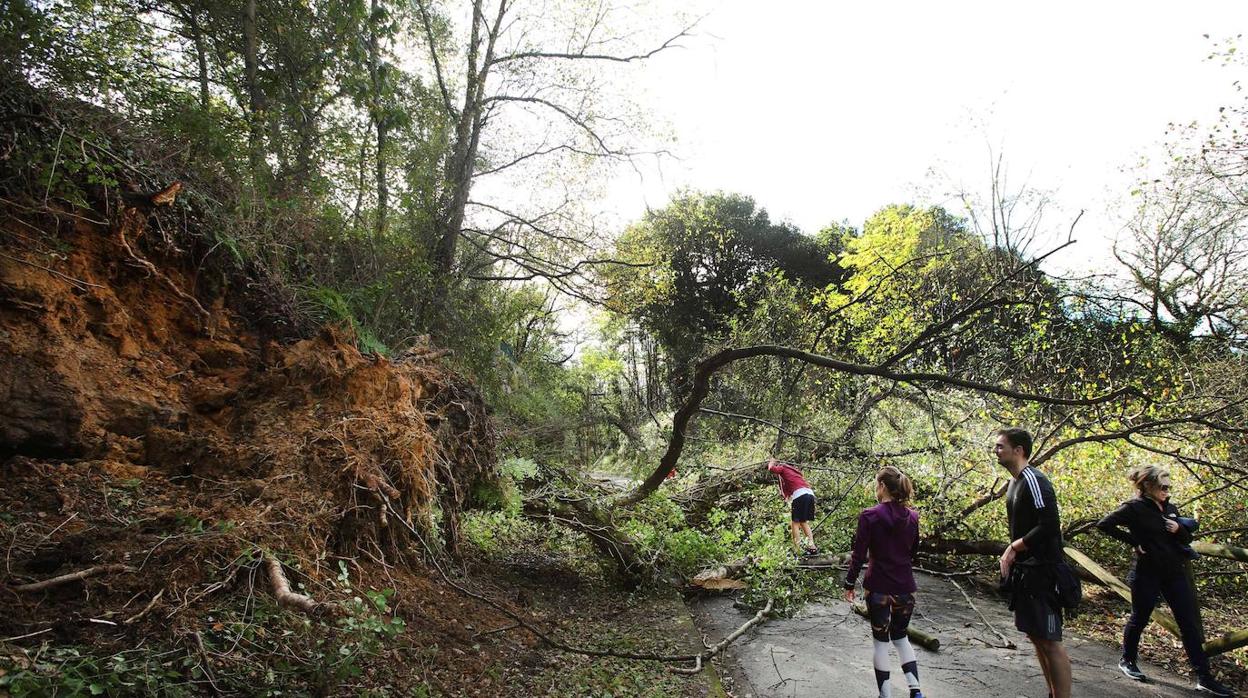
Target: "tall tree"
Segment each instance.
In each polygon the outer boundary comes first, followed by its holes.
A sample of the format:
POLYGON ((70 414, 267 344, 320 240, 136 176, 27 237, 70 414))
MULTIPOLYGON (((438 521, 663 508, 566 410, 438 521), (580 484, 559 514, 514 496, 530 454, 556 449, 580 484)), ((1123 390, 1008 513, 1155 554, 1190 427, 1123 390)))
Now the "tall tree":
POLYGON ((764 209, 758 208, 753 200, 742 195, 689 193, 679 196, 662 209, 649 212, 618 240, 616 257, 635 265, 606 268, 603 275, 611 295, 610 307, 631 316, 656 335, 667 356, 671 388, 682 387, 708 344, 726 339, 734 320, 741 320, 776 280, 770 274, 775 271, 805 287, 808 295, 843 280, 841 268, 828 258, 831 252, 790 225, 773 223, 764 209))
POLYGON ((473 0, 466 22, 466 37, 458 71, 452 67, 456 57, 448 48, 446 27, 438 19, 430 0, 416 0, 416 10, 426 38, 444 112, 452 127, 434 226, 431 259, 437 287, 429 305, 445 315, 451 289, 464 277, 490 281, 545 279, 562 290, 572 290, 569 280, 604 262, 588 257, 590 241, 563 228, 568 207, 529 213, 470 199, 478 178, 561 157, 627 159, 641 152, 628 145, 618 116, 605 112, 592 96, 600 92, 600 66, 617 66, 643 61, 676 44, 689 30, 682 29, 648 47, 624 30, 613 29, 613 15, 622 14, 620 5, 596 3, 557 16, 506 1, 473 0), (473 258, 485 263, 458 268, 460 240, 471 242, 473 258), (530 135, 491 141, 490 134, 509 123, 530 135), (481 226, 465 226, 470 206, 491 222, 481 226), (506 141, 525 143, 517 153, 506 141), (532 245, 527 236, 541 238, 532 245), (488 270, 500 264, 502 272, 488 270))

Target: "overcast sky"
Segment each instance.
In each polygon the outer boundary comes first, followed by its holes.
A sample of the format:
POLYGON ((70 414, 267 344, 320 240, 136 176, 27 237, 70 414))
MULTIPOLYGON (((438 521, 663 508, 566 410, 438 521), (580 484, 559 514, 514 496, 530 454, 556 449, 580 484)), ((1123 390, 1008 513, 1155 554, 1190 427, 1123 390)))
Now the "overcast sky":
POLYGON ((1052 191, 1065 211, 1053 211, 1052 226, 1064 229, 1079 209, 1088 209, 1076 236, 1082 244, 1062 265, 1075 267, 1102 256, 1119 227, 1107 213, 1130 187, 1127 169, 1164 139, 1170 122, 1214 121, 1218 106, 1237 100, 1232 82, 1242 76, 1206 58, 1219 41, 1248 27, 1248 2, 869 2, 724 0, 709 3, 709 13, 682 49, 666 52, 639 70, 644 103, 673 130, 680 161, 666 161, 661 172, 623 173, 611 184, 610 206, 624 221, 635 220, 649 207, 662 206, 676 189, 726 190, 751 195, 777 219, 790 221, 810 232, 839 219, 856 225, 888 203, 936 199, 956 186, 986 188, 990 148, 1004 155, 1013 181, 1052 191))

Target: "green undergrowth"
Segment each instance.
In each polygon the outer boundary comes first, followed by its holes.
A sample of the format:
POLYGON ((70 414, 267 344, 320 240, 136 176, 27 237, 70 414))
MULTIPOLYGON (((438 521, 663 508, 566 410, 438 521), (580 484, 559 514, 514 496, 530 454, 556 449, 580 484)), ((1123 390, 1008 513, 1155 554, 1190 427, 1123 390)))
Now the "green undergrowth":
MULTIPOLYGON (((175 697, 219 693, 262 696, 329 695, 384 695, 401 677, 385 674, 386 663, 377 660, 400 645, 406 622, 390 614, 394 589, 362 590, 353 588, 345 563, 332 586, 339 597, 345 597, 338 617, 309 617, 282 609, 260 594, 212 609, 204 618, 202 629, 184 631, 174 645, 112 650, 98 642, 90 646, 45 644, 32 648, 10 647, 0 654, 0 695, 27 696, 145 695, 175 697)), ((409 678, 401 682, 413 687, 409 678)))

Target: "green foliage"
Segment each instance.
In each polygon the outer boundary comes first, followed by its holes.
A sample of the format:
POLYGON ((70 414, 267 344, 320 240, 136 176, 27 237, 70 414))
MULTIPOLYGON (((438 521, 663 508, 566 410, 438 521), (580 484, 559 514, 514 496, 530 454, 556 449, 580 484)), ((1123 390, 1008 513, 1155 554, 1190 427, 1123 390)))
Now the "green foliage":
POLYGON ((499 463, 499 476, 495 481, 476 484, 470 493, 469 504, 474 507, 493 511, 502 512, 511 517, 518 515, 522 506, 521 486, 525 480, 535 477, 539 471, 538 465, 531 460, 517 457, 506 457, 499 463))
POLYGON ((853 347, 859 355, 873 358, 913 337, 939 315, 944 305, 966 299, 978 273, 973 262, 985 252, 983 244, 968 233, 963 222, 938 207, 922 209, 907 205, 885 207, 868 219, 860 235, 848 238, 838 262, 850 272, 842 293, 829 293, 821 299, 830 308, 844 306, 856 297, 865 297, 869 301, 848 308, 846 335, 852 334, 853 347))
POLYGON ((133 650, 100 657, 84 647, 63 646, 45 648, 33 655, 15 655, 0 659, 0 690, 16 698, 51 696, 140 695, 174 698, 194 695, 192 688, 186 681, 183 673, 184 663, 178 659, 144 650, 133 650))
POLYGON ((349 327, 361 350, 384 355, 389 353, 389 348, 358 322, 347 299, 340 292, 327 288, 314 288, 307 293, 307 297, 317 306, 313 313, 313 317, 326 324, 334 324, 349 327))
POLYGON ((688 193, 678 196, 663 209, 650 212, 617 241, 618 254, 627 261, 650 266, 614 267, 603 273, 611 295, 612 309, 635 319, 656 336, 667 355, 669 369, 673 371, 672 385, 682 383, 695 360, 699 359, 706 344, 727 337, 732 322, 769 293, 775 270, 811 288, 822 288, 841 279, 841 269, 827 258, 830 250, 821 250, 818 243, 788 224, 774 224, 752 199, 742 195, 688 193))

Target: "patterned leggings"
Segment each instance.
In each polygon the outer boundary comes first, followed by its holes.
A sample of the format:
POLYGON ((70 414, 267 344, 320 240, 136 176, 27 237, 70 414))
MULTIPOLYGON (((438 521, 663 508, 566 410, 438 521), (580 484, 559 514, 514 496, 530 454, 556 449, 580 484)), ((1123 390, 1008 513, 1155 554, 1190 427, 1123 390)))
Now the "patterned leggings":
POLYGON ((873 592, 868 592, 866 600, 873 638, 878 641, 887 642, 907 637, 907 631, 915 603, 914 594, 895 594, 891 595, 873 592))

